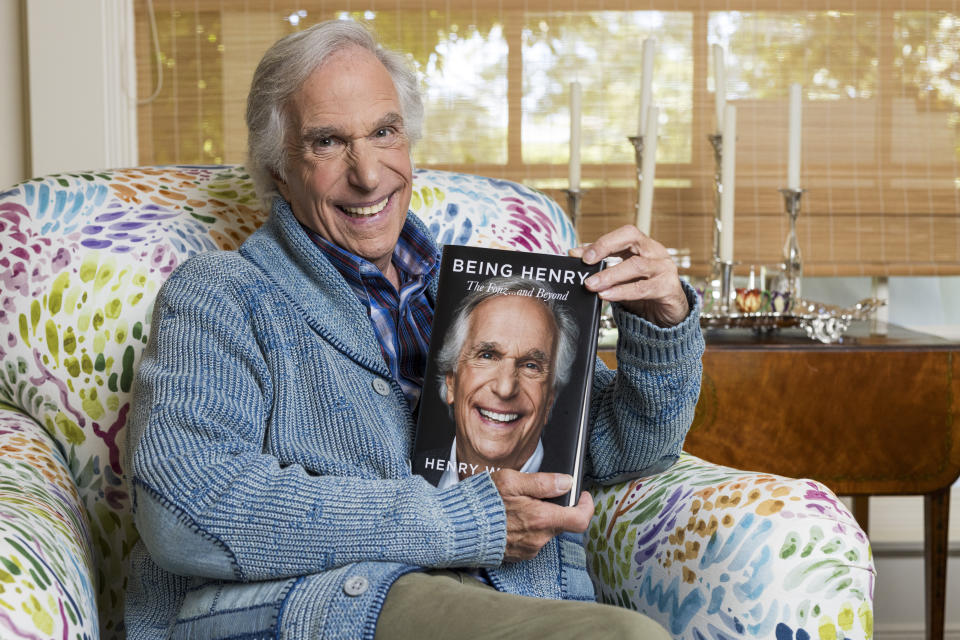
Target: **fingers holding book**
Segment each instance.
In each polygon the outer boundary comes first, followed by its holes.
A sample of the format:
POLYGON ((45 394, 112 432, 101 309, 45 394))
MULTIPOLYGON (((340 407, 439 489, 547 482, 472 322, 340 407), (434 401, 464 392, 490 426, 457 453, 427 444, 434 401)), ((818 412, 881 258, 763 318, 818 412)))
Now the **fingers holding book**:
POLYGON ((625 225, 602 236, 593 243, 570 250, 570 256, 581 258, 588 265, 610 258, 619 258, 617 262, 586 279, 584 283, 588 290, 594 291, 604 300, 619 302, 629 311, 663 327, 674 326, 683 321, 689 312, 689 305, 681 285, 676 265, 663 245, 642 233, 634 225, 625 225))
POLYGON ((549 540, 565 531, 581 533, 587 529, 594 510, 594 503, 589 493, 583 491, 576 507, 563 507, 545 500, 562 495, 572 488, 572 478, 564 474, 539 472, 535 473, 521 473, 507 468, 490 474, 504 502, 507 520, 507 541, 504 556, 504 562, 516 562, 534 557, 549 540))

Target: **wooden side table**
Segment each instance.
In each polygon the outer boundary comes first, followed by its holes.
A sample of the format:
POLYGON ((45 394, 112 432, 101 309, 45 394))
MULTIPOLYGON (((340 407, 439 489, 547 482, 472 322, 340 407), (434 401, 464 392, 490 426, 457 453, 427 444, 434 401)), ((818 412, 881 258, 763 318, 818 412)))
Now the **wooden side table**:
MULTIPOLYGON (((749 330, 708 331, 701 396, 684 449, 705 459, 733 467, 820 480, 838 494, 854 496, 854 512, 864 529, 868 530, 867 496, 923 494, 925 501, 925 573, 927 638, 941 640, 944 634, 949 503, 950 487, 960 474, 960 343, 890 325, 880 327, 885 334, 871 333, 869 323, 854 323, 841 344, 826 345, 809 339, 797 329, 759 335, 749 330)), ((616 361, 611 351, 600 353, 609 364, 616 361)))

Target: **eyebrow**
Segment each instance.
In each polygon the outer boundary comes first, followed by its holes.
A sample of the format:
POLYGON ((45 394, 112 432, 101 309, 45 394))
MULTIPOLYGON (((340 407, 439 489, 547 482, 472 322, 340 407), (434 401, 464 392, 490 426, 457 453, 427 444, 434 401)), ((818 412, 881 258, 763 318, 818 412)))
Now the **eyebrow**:
POLYGON ((531 359, 538 362, 543 363, 547 363, 551 360, 546 353, 539 349, 535 349, 528 352, 522 357, 527 359, 531 359))
MULTIPOLYGON (((502 351, 498 343, 488 341, 475 344, 470 350, 469 355, 471 358, 481 352, 492 351, 501 355, 502 351)), ((540 363, 548 363, 550 359, 549 355, 545 352, 539 349, 533 349, 519 356, 518 360, 531 359, 540 363)))
MULTIPOLYGON (((348 138, 346 132, 339 128, 334 126, 320 126, 305 128, 301 134, 301 142, 308 143, 323 138, 329 137, 348 138)), ((395 112, 389 112, 379 119, 370 130, 371 133, 387 126, 402 126, 403 122, 402 116, 395 112)))
POLYGON ((494 342, 485 341, 472 345, 468 353, 468 357, 472 357, 482 352, 491 351, 495 352, 499 354, 501 351, 499 344, 494 342))

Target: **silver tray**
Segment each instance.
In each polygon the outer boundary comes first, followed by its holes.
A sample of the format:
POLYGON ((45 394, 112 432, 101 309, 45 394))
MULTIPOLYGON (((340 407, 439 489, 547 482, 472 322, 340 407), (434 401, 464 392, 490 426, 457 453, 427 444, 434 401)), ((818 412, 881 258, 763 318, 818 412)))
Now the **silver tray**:
POLYGON ((824 343, 838 342, 854 320, 866 320, 879 308, 884 305, 886 301, 874 298, 862 300, 851 307, 846 308, 802 299, 797 300, 787 312, 755 312, 749 313, 737 312, 724 314, 709 312, 701 314, 701 328, 748 328, 760 331, 794 327, 801 327, 809 337, 824 343))

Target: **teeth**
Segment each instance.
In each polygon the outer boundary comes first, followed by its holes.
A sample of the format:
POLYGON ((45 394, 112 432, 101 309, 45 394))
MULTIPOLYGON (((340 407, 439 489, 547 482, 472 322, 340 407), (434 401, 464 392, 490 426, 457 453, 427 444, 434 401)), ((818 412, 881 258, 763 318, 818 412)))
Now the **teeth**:
POLYGON ((381 212, 386 207, 389 197, 387 197, 381 201, 370 206, 364 207, 352 207, 342 206, 341 208, 346 212, 352 215, 371 216, 381 212))
POLYGON ((478 409, 479 413, 484 417, 488 419, 500 422, 511 422, 515 420, 519 417, 519 413, 500 413, 491 411, 484 409, 478 409))

